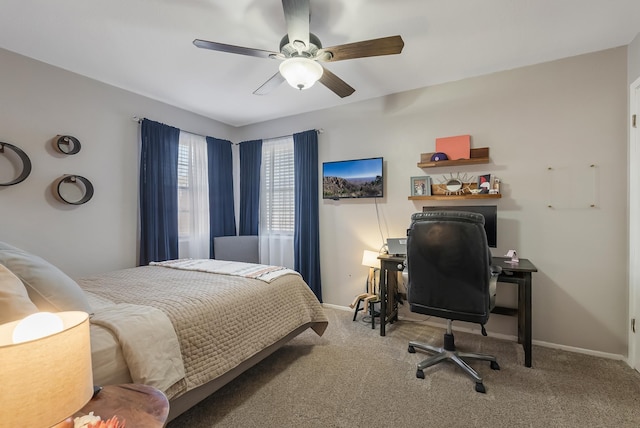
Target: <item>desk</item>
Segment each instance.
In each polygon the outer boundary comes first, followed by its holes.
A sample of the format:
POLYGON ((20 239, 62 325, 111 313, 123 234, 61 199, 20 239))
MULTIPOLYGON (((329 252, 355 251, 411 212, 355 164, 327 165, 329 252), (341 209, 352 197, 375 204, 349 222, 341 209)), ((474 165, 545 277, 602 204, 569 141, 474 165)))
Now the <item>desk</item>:
MULTIPOLYGON (((512 259, 504 257, 492 257, 492 264, 502 268, 502 272, 498 278, 498 282, 518 284, 518 306, 517 310, 518 320, 518 343, 523 345, 525 356, 525 367, 532 367, 532 273, 538 271, 536 267, 527 259, 519 259, 519 263, 516 264, 506 263, 512 259)), ((504 313, 503 308, 497 307, 493 311, 499 314, 504 313)))
MULTIPOLYGON (((518 309, 512 309, 496 307, 493 312, 499 314, 510 314, 517 313, 518 317, 518 343, 522 344, 525 355, 525 367, 532 367, 532 273, 539 270, 527 259, 520 259, 518 264, 506 263, 512 259, 504 257, 492 257, 492 264, 502 268, 502 272, 498 278, 498 282, 518 284, 518 309)), ((389 280, 390 274, 394 274, 404 269, 405 256, 398 256, 382 255, 378 257, 381 263, 380 280, 381 307, 380 324, 380 335, 385 336, 386 323, 392 323, 398 319, 397 301, 395 299, 396 287, 394 282, 389 280)))

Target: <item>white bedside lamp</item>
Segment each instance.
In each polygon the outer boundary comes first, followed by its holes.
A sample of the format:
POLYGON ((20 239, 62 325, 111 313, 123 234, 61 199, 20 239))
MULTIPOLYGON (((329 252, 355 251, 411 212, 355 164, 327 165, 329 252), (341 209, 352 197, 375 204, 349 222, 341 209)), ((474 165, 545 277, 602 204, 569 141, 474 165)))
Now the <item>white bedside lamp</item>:
POLYGON ((48 427, 56 425, 80 410, 93 396, 93 381, 91 365, 89 322, 88 314, 84 312, 62 312, 57 314, 43 313, 36 313, 22 320, 0 325, 0 405, 2 412, 0 427, 48 427))
POLYGON ((362 265, 370 267, 369 274, 367 282, 367 292, 371 294, 376 294, 375 289, 375 271, 380 269, 380 260, 378 259, 379 253, 372 251, 368 250, 364 250, 362 260, 362 265))

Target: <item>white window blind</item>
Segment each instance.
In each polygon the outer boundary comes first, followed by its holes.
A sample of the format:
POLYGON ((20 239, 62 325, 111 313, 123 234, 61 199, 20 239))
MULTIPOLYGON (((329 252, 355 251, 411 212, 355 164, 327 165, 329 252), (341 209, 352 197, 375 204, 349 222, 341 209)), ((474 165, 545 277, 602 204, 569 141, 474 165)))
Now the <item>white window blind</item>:
POLYGON ((294 149, 293 136, 264 140, 262 148, 259 234, 260 240, 260 257, 261 263, 294 268, 294 254, 293 245, 295 218, 294 149))
POLYGON ((179 226, 179 235, 180 239, 184 239, 190 235, 190 225, 188 221, 189 205, 190 207, 189 198, 189 179, 190 157, 190 147, 181 143, 179 146, 178 163, 178 208, 179 212, 178 216, 179 226))
POLYGON ((262 200, 261 207, 263 207, 261 221, 270 232, 283 233, 293 233, 294 229, 294 164, 293 141, 292 136, 278 139, 267 140, 263 141, 262 175, 263 191, 261 195, 262 200))

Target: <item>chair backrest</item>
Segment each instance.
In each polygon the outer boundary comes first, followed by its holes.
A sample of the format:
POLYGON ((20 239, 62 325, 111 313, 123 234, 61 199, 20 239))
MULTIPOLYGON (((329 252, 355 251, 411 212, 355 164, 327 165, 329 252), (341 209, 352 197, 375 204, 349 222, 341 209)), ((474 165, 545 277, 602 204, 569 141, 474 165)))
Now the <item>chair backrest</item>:
POLYGON ((407 242, 408 299, 411 311, 419 313, 449 319, 485 324, 488 319, 491 306, 490 286, 491 276, 491 256, 484 228, 484 218, 481 214, 457 211, 433 211, 413 214, 407 242))
POLYGON ((259 263, 259 245, 258 236, 223 236, 214 238, 214 258, 220 260, 236 261, 254 263, 259 263))

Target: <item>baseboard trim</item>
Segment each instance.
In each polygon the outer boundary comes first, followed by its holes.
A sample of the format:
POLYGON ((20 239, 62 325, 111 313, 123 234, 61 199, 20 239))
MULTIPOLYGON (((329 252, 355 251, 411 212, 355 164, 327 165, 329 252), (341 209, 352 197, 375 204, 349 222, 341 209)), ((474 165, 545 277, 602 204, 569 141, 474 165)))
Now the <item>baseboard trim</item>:
POLYGON ((349 311, 349 312, 353 311, 353 309, 348 307, 349 306, 343 306, 325 303, 322 303, 323 307, 326 307, 338 310, 349 311))
POLYGON ((610 359, 614 360, 627 361, 626 357, 620 354, 608 353, 599 351, 563 345, 541 341, 533 340, 532 342, 534 345, 543 346, 548 348, 557 349, 583 354, 599 357, 610 359))
MULTIPOLYGON (((532 344, 548 348, 561 350, 593 356, 609 359, 624 361, 628 363, 626 356, 619 354, 610 353, 582 348, 570 346, 547 342, 545 341, 533 340, 532 344)), ((488 332, 488 336, 511 341, 517 342, 517 337, 515 336, 488 332)), ((323 303, 323 306, 334 309, 351 312, 354 309, 345 306, 323 303)), ((462 327, 454 327, 452 330, 476 334, 482 334, 479 330, 462 327)), ((441 323, 425 320, 424 323, 431 326, 441 328, 446 327, 441 323)))

